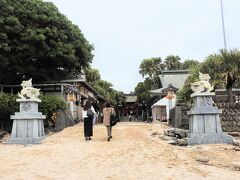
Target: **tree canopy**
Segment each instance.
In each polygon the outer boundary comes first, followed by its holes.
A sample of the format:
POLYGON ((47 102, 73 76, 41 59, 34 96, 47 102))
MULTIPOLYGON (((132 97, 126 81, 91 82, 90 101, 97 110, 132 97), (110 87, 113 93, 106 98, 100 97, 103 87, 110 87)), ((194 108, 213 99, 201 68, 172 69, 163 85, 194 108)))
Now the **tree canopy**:
POLYGON ((233 102, 233 97, 232 88, 235 87, 239 87, 240 83, 240 71, 239 73, 240 65, 240 51, 236 49, 232 50, 228 50, 222 49, 217 54, 213 54, 207 57, 205 61, 206 62, 203 62, 201 66, 200 71, 208 73, 212 79, 212 83, 215 87, 216 88, 226 88, 228 93, 229 103, 233 102))
POLYGON ((220 50, 219 53, 209 55, 202 64, 200 70, 201 71, 205 73, 208 73, 212 79, 212 83, 218 88, 226 88, 227 84, 227 74, 231 74, 236 80, 237 81, 230 86, 239 86, 240 74, 239 70, 240 66, 240 51, 235 49, 233 50, 220 50))
POLYGON ((161 69, 161 65, 160 67, 162 61, 160 57, 154 57, 156 58, 143 59, 140 65, 139 70, 140 68, 139 72, 143 77, 148 76, 151 80, 154 76, 154 75, 158 74, 161 69))
POLYGON ((196 66, 198 66, 200 64, 199 61, 195 60, 186 60, 182 63, 181 64, 180 69, 185 70, 189 70, 195 67, 196 66))
POLYGON ((150 95, 149 90, 150 92, 152 85, 153 87, 153 83, 151 79, 147 78, 142 82, 139 82, 135 88, 134 93, 135 94, 137 95, 137 98, 139 102, 145 101, 146 103, 150 97, 150 95))
MULTIPOLYGON (((184 86, 177 94, 178 100, 181 102, 190 102, 190 95, 192 92, 191 87, 191 83, 198 81, 199 72, 205 73, 209 74, 211 78, 210 83, 216 88, 226 88, 228 93, 229 102, 233 102, 233 98, 232 87, 239 87, 240 83, 240 51, 237 49, 229 50, 221 49, 218 53, 212 54, 206 57, 204 61, 200 63, 199 61, 195 60, 185 60, 182 64, 180 56, 174 55, 170 55, 165 58, 164 62, 161 61, 161 58, 156 58, 144 59, 141 63, 139 72, 143 75, 143 77, 147 76, 144 81, 139 83, 135 88, 135 93, 138 97, 139 100, 141 100, 149 98, 149 90, 156 88, 155 83, 153 77, 159 74, 163 70, 189 70, 191 75, 186 82, 184 86)), ((159 83, 158 87, 162 86, 159 83)))
POLYGON ((210 75, 211 79, 210 81, 213 86, 214 84, 214 88, 226 88, 228 93, 229 101, 229 102, 233 102, 233 98, 232 89, 234 87, 239 87, 240 83, 240 71, 239 73, 240 65, 240 51, 236 49, 232 50, 225 50, 221 49, 218 53, 212 54, 206 57, 205 61, 201 63, 196 66, 191 66, 191 75, 183 88, 179 93, 178 91, 178 99, 181 101, 186 102, 190 100, 190 95, 192 92, 190 88, 190 83, 191 83, 198 80, 198 72, 206 73, 210 75))
POLYGON ((65 75, 79 73, 82 68, 88 67, 92 61, 93 55, 92 53, 93 47, 85 38, 79 28, 70 21, 62 14, 58 10, 54 4, 49 2, 44 2, 41 0, 20 0, 16 1, 12 0, 1 0, 0 5, 0 83, 18 83, 24 79, 33 78, 34 83, 60 79, 65 76, 65 75))
POLYGON ((162 61, 160 57, 153 57, 155 58, 143 59, 139 67, 139 73, 144 77, 149 77, 153 84, 150 88, 149 86, 150 90, 152 88, 158 88, 160 83, 160 81, 158 75, 159 75, 161 70, 164 70, 164 64, 162 64, 162 61))
POLYGON ((165 64, 165 69, 168 70, 179 70, 181 66, 181 61, 180 63, 181 58, 178 56, 170 55, 166 57, 164 62, 165 64))
POLYGON ((101 79, 101 74, 100 76, 99 70, 89 67, 84 70, 86 78, 86 81, 92 85, 96 91, 104 97, 109 101, 113 103, 112 104, 116 106, 117 105, 124 104, 125 102, 125 100, 123 92, 113 89, 112 84, 107 81, 101 79))

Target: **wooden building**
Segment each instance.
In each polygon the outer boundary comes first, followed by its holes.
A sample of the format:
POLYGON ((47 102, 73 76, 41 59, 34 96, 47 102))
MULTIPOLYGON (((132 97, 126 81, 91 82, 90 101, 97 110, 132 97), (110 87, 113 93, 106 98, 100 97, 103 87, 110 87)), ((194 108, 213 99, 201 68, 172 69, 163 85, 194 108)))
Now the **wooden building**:
MULTIPOLYGON (((82 107, 84 104, 88 99, 97 101, 100 103, 104 103, 106 102, 105 98, 100 95, 90 84, 86 82, 84 78, 75 78, 77 79, 73 79, 63 80, 58 83, 35 84, 33 84, 33 87, 38 88, 40 89, 40 93, 44 95, 49 95, 61 97, 67 103, 67 107, 70 112, 75 120, 82 120, 82 107)), ((1 85, 0 83, 0 92, 11 93, 16 94, 21 91, 22 87, 19 85, 1 85)))

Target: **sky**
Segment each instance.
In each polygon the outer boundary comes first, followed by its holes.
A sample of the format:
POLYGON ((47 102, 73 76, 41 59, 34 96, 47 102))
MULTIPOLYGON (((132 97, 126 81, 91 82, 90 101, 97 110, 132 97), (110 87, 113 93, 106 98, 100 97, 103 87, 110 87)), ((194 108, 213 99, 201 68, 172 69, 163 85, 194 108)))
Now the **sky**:
MULTIPOLYGON (((187 59, 193 59, 202 62, 209 55, 213 53, 218 53, 219 49, 224 48, 223 37, 220 0, 46 0, 54 3, 62 14, 66 15, 74 24, 78 25, 87 40, 94 45, 95 50, 93 51, 94 57, 92 67, 98 69, 102 79, 112 83, 114 89, 128 93, 133 92, 137 84, 144 80, 139 73, 139 65, 143 59, 154 57, 161 57, 163 61, 169 55, 176 55, 180 56, 182 62, 187 59)), ((240 25, 239 21, 240 15, 240 0, 223 0, 223 5, 227 45, 227 49, 239 48, 240 44, 240 25)))

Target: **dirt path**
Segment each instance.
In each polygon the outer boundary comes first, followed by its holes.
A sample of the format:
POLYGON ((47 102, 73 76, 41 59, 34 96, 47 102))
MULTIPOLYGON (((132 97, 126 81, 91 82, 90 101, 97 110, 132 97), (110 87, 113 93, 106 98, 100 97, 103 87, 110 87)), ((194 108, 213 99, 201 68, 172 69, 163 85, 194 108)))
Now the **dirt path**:
POLYGON ((187 147, 180 147, 168 145, 166 141, 163 141, 157 137, 153 137, 149 134, 156 129, 159 133, 163 131, 165 125, 137 123, 119 123, 113 130, 113 139, 110 143, 106 141, 106 128, 101 125, 94 126, 94 136, 92 141, 86 142, 83 137, 83 128, 81 124, 73 127, 67 128, 63 131, 52 135, 46 138, 42 144, 29 146, 0 144, 0 179, 67 179, 71 180, 78 179, 111 179, 115 180, 130 179, 210 179, 240 179, 240 171, 234 171, 233 165, 240 162, 240 152, 233 150, 233 146, 229 145, 206 145, 187 147), (210 158, 209 164, 202 164, 196 161, 196 158, 210 158))

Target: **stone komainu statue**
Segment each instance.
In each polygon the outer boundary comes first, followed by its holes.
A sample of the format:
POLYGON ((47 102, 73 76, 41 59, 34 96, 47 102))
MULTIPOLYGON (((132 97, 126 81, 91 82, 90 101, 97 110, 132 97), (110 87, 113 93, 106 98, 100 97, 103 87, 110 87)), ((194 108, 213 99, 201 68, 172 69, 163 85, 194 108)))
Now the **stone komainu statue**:
POLYGON ((22 81, 21 85, 23 89, 22 89, 20 93, 18 93, 18 96, 23 99, 34 99, 38 98, 39 94, 40 95, 39 91, 41 90, 39 89, 33 88, 32 85, 32 79, 27 80, 29 81, 22 81))
POLYGON ((199 80, 201 80, 193 83, 191 83, 191 88, 194 93, 212 92, 211 91, 213 90, 213 86, 211 86, 211 84, 209 82, 210 78, 211 79, 209 75, 210 74, 204 74, 200 72, 199 73, 199 80))

